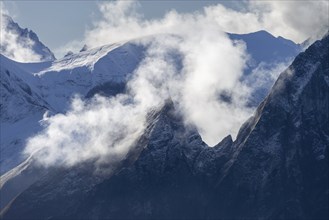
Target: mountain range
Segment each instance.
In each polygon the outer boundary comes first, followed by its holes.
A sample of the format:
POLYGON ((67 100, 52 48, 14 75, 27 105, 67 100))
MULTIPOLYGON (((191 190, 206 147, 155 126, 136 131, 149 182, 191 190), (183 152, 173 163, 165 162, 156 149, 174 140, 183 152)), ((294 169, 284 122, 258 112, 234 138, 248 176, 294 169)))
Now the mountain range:
MULTIPOLYGON (((280 37, 276 38, 264 31, 244 35, 228 34, 231 39, 244 41, 251 58, 241 80, 250 80, 253 71, 260 66, 270 68, 277 63, 288 62, 296 57, 289 67, 281 73, 276 81, 269 77, 267 82, 250 97, 250 105, 255 107, 255 114, 243 124, 235 141, 230 134, 214 147, 207 146, 196 129, 185 125, 182 116, 171 100, 167 100, 165 105, 149 113, 147 120, 147 127, 133 148, 114 171, 104 176, 94 176, 92 164, 87 163, 70 168, 42 168, 33 166, 33 158, 22 157, 26 139, 42 129, 40 123, 46 111, 50 114, 66 113, 71 99, 76 93, 88 100, 96 94, 108 96, 124 93, 127 81, 145 55, 146 48, 134 40, 85 50, 54 61, 54 57, 38 63, 21 63, 11 60, 6 53, 1 54, 1 119, 1 180, 0 185, 2 217, 8 219, 191 219, 328 219, 328 209, 329 79, 328 49, 329 45, 328 35, 313 44, 303 53, 301 46, 280 37)), ((39 40, 32 33, 24 36, 39 40)), ((11 19, 11 27, 20 28, 11 19)))

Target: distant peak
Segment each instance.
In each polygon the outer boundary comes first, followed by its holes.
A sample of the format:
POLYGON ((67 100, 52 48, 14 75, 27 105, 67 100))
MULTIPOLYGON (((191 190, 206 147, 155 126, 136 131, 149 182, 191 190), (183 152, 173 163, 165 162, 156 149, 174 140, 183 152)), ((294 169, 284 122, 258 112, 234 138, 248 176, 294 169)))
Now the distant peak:
POLYGON ((1 13, 1 28, 2 36, 0 48, 0 52, 6 56, 17 61, 26 62, 47 61, 51 61, 56 59, 54 55, 49 48, 44 45, 39 39, 36 33, 29 29, 20 27, 18 23, 16 23, 8 14, 1 13), (24 54, 24 56, 21 55, 24 54))

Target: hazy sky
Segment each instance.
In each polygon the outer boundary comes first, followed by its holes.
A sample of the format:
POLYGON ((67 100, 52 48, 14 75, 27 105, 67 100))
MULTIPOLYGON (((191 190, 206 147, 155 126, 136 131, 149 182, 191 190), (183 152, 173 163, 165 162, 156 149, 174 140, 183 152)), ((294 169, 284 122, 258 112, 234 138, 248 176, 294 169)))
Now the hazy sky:
MULTIPOLYGON (((97 5, 102 1, 91 0, 79 1, 78 0, 70 1, 59 0, 55 1, 35 1, 21 0, 19 1, 5 1, 4 4, 6 9, 9 13, 20 26, 24 28, 26 27, 36 32, 42 42, 56 53, 56 49, 73 40, 77 40, 82 39, 86 29, 91 26, 93 21, 98 19, 101 15, 97 5)), ((217 4, 220 3, 230 8, 234 8, 236 9, 242 6, 241 1, 219 1, 214 0, 210 1, 172 0, 157 0, 153 1, 149 0, 141 1, 139 10, 144 14, 145 18, 149 19, 162 17, 167 12, 173 9, 177 10, 179 12, 192 12, 197 10, 201 10, 204 6, 217 4)))

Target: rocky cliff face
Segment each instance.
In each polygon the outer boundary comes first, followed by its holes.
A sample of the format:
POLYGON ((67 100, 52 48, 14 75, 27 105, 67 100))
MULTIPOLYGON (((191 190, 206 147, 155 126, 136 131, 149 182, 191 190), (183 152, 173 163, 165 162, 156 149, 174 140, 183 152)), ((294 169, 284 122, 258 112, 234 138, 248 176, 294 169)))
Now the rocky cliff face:
POLYGON ((271 92, 258 109, 254 117, 246 123, 234 145, 234 153, 230 162, 221 168, 221 176, 216 188, 216 197, 220 203, 213 208, 215 214, 218 209, 218 215, 223 216, 237 218, 266 219, 328 219, 328 158, 329 136, 329 86, 328 82, 329 72, 328 54, 329 44, 329 36, 315 43, 303 53, 299 55, 288 69, 280 75, 271 92))

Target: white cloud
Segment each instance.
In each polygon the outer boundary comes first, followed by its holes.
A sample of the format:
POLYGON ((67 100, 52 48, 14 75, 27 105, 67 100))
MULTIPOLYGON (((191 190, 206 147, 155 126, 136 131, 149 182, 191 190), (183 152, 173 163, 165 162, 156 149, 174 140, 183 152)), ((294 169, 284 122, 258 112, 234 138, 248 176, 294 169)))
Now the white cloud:
POLYGON ((229 134, 235 136, 242 122, 246 120, 251 114, 251 110, 245 107, 247 91, 243 92, 243 90, 248 90, 239 80, 243 73, 243 70, 246 59, 244 45, 235 44, 217 27, 213 24, 207 24, 201 21, 200 26, 194 25, 190 25, 196 32, 191 34, 185 42, 181 44, 182 49, 185 55, 183 72, 185 76, 182 93, 181 104, 187 120, 196 125, 202 137, 208 144, 212 146, 216 144, 224 137, 229 134), (231 103, 225 102, 219 100, 220 94, 228 91, 231 95, 231 103))
POLYGON ((56 164, 58 165, 71 166, 81 162, 95 160, 97 164, 103 164, 111 155, 111 160, 106 161, 107 163, 116 162, 127 152, 129 148, 143 130, 145 112, 139 108, 135 108, 135 104, 126 105, 122 104, 126 99, 126 97, 118 97, 115 99, 109 99, 97 97, 90 103, 85 103, 79 98, 74 99, 72 105, 72 110, 65 114, 58 114, 49 118, 45 118, 44 122, 47 126, 44 132, 30 139, 25 150, 28 154, 34 153, 41 164, 47 166, 56 164))

